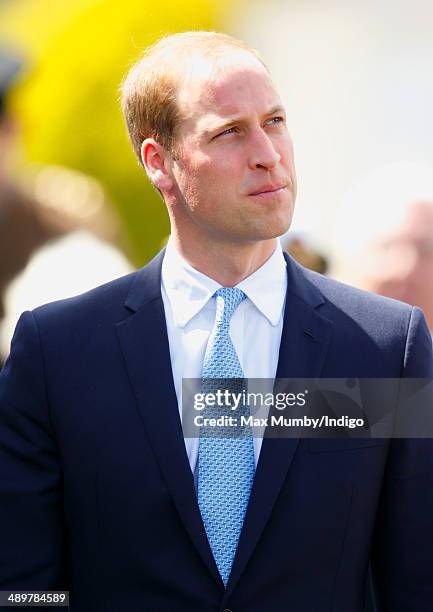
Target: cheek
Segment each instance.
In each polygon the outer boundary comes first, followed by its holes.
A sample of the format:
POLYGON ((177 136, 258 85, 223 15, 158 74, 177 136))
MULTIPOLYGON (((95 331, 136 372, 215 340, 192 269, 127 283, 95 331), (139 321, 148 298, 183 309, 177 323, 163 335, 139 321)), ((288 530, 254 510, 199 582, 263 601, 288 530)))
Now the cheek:
POLYGON ((199 191, 199 182, 200 170, 196 164, 192 164, 189 160, 184 160, 182 166, 175 174, 175 178, 180 192, 183 198, 188 205, 193 205, 199 191))
POLYGON ((194 165, 195 166, 187 166, 185 165, 178 178, 178 185, 184 203, 189 210, 195 214, 201 214, 205 213, 206 208, 210 206, 212 198, 210 184, 206 167, 194 165))
POLYGON ((237 198, 238 194, 242 189, 245 169, 242 161, 237 153, 227 148, 224 152, 210 156, 200 151, 193 155, 189 155, 184 151, 182 158, 182 165, 176 172, 176 179, 182 198, 189 209, 206 215, 214 212, 222 207, 226 201, 232 201, 237 198))
POLYGON ((234 163, 227 160, 217 162, 209 160, 201 163, 200 165, 189 169, 185 177, 185 189, 192 195, 196 197, 201 195, 205 199, 211 199, 217 197, 222 194, 232 191, 236 183, 236 178, 239 174, 234 163))
POLYGON ((283 139, 283 142, 281 142, 279 148, 279 152, 282 158, 284 165, 294 173, 295 168, 293 144, 291 139, 292 138, 288 137, 283 139))

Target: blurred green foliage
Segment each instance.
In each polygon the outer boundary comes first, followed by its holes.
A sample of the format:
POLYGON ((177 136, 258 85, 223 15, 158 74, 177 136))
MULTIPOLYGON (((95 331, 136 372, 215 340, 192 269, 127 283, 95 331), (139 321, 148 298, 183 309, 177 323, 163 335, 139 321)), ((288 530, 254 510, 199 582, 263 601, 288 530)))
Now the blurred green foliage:
POLYGON ((23 51, 29 60, 28 76, 17 90, 13 101, 23 128, 25 159, 29 162, 59 164, 79 170, 100 179, 117 208, 129 235, 131 248, 129 254, 139 266, 159 250, 162 240, 170 232, 165 206, 156 191, 150 185, 132 152, 126 133, 119 105, 119 84, 130 66, 137 60, 143 49, 163 34, 190 29, 224 29, 224 15, 229 4, 227 0, 166 0, 162 3, 137 0, 122 2, 115 0, 16 0, 0 8, 0 35, 23 51))

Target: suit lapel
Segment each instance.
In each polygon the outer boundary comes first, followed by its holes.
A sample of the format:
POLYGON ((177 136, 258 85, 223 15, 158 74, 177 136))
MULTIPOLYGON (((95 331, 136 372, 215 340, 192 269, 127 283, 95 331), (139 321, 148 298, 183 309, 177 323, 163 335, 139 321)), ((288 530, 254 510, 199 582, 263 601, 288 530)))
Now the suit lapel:
MULTIPOLYGON (((198 505, 191 471, 186 453, 173 380, 164 310, 161 294, 161 267, 164 253, 162 251, 154 260, 138 272, 124 305, 134 314, 117 324, 117 331, 130 379, 145 429, 170 492, 183 523, 203 561, 220 586, 222 582, 206 537, 198 505)), ((322 370, 332 331, 332 323, 320 315, 317 310, 324 300, 320 293, 309 281, 300 267, 286 256, 288 283, 282 335, 277 372, 277 378, 318 378, 322 370)), ((231 575, 226 589, 223 603, 230 596, 249 560, 269 518, 297 448, 299 439, 274 439, 264 437, 247 513, 231 575)))
MULTIPOLYGON (((322 295, 308 280, 299 266, 286 255, 288 282, 283 327, 276 378, 319 378, 322 370, 327 352, 332 331, 332 323, 318 314, 317 309, 324 301, 322 295)), ((264 437, 248 508, 235 559, 226 592, 226 599, 230 596, 256 545, 267 522, 291 464, 299 442, 299 438, 270 438, 264 437)))
POLYGON ((192 474, 186 453, 172 373, 164 309, 160 290, 163 253, 160 253, 157 257, 138 273, 125 303, 126 307, 135 313, 116 325, 129 376, 146 432, 171 495, 184 525, 205 564, 218 583, 223 585, 206 537, 197 502, 192 474))

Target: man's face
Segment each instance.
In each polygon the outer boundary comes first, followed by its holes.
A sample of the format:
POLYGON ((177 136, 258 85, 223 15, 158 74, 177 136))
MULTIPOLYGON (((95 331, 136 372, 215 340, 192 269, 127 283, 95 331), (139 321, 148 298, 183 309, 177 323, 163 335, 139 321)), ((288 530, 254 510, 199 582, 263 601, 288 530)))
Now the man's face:
POLYGON ((281 101, 267 71, 252 54, 234 51, 216 65, 207 61, 203 62, 203 69, 186 79, 179 93, 179 105, 184 117, 176 133, 179 155, 172 168, 177 215, 178 230, 193 232, 210 241, 234 244, 248 243, 273 238, 285 232, 290 225, 296 194, 296 180, 292 143, 287 129, 285 114, 281 101))

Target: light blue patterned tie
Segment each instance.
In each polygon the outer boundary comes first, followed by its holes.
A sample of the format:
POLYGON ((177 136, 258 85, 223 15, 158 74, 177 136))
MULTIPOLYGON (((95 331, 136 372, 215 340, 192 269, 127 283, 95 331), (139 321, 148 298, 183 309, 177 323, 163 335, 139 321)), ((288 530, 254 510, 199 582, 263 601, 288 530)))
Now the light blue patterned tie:
MULTIPOLYGON (((253 442, 251 434, 251 427, 247 429, 243 436, 226 434, 222 437, 206 437, 202 429, 199 444, 198 467, 198 502, 209 543, 224 584, 227 585, 245 516, 255 471, 253 442)), ((204 390, 212 389, 212 381, 207 379, 228 378, 243 379, 244 375, 237 355, 229 334, 230 320, 235 310, 246 296, 241 290, 234 288, 221 288, 215 293, 217 305, 215 323, 210 336, 205 355, 203 369, 203 382, 204 390)), ((235 411, 238 418, 248 410, 247 406, 235 411)), ((226 409, 226 414, 233 414, 230 409, 226 409)), ((228 386, 216 384, 218 388, 228 386)))

